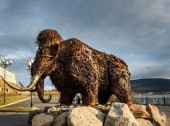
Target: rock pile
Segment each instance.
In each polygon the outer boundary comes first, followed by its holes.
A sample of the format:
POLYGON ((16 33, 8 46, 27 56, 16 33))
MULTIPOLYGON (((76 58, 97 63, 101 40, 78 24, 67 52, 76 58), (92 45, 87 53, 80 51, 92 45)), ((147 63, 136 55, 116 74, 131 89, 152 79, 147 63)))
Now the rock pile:
POLYGON ((87 106, 80 106, 82 105, 76 106, 63 106, 59 105, 54 107, 45 107, 44 110, 39 109, 35 109, 29 113, 29 118, 28 122, 33 124, 31 125, 34 126, 166 126, 166 117, 164 113, 160 113, 157 107, 152 105, 145 105, 147 106, 141 105, 133 105, 129 107, 128 106, 127 104, 114 102, 110 105, 97 105, 93 107, 87 106))

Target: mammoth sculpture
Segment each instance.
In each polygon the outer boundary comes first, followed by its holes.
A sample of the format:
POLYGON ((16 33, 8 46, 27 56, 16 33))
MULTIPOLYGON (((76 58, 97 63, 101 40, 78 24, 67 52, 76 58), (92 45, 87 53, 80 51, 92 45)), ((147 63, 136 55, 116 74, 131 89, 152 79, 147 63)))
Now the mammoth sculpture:
POLYGON ((116 56, 107 54, 96 50, 75 38, 68 39, 63 41, 61 37, 56 30, 47 29, 40 32, 36 40, 36 44, 38 45, 38 49, 36 53, 36 57, 31 69, 32 80, 29 86, 25 87, 20 87, 14 88, 11 84, 10 86, 17 90, 24 91, 37 91, 39 97, 42 102, 48 102, 52 99, 50 95, 48 99, 43 98, 44 85, 43 81, 47 75, 50 77, 51 81, 60 92, 60 103, 63 104, 70 105, 74 97, 77 93, 81 93, 84 106, 85 105, 95 105, 97 99, 100 104, 105 104, 113 93, 121 102, 127 103, 129 105, 133 104, 132 98, 132 94, 130 82, 130 74, 128 70, 128 67, 125 62, 116 56))

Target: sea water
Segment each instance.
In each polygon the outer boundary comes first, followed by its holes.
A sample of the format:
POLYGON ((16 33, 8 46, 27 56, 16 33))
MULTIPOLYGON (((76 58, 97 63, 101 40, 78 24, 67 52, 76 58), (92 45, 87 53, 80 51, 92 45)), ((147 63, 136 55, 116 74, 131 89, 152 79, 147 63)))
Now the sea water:
POLYGON ((139 95, 134 95, 134 98, 170 98, 170 94, 137 94, 139 95))

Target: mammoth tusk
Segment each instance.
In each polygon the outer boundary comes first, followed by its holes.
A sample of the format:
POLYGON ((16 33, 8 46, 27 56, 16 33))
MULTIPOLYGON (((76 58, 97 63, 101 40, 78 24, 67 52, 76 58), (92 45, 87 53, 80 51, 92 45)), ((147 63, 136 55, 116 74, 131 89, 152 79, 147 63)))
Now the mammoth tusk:
POLYGON ((38 75, 34 75, 32 78, 31 82, 30 83, 27 87, 29 89, 35 88, 34 87, 37 83, 40 78, 40 76, 38 75))
MULTIPOLYGON (((28 91, 32 92, 36 92, 38 90, 36 89, 32 89, 28 91)), ((22 88, 24 88, 23 84, 20 82, 18 83, 20 84, 22 88)))
MULTIPOLYGON (((18 87, 13 85, 8 82, 0 75, 0 76, 5 83, 11 88, 15 90, 22 91, 23 92, 27 91, 34 92, 38 90, 36 89, 29 89, 25 87, 21 86, 23 87, 18 87)), ((21 85, 21 84, 20 83, 20 85, 21 85)))

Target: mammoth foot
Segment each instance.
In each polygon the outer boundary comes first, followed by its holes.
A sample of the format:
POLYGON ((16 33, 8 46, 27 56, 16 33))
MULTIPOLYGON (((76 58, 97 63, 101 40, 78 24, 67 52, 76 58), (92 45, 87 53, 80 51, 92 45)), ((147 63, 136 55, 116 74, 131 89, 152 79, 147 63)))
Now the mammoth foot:
POLYGON ((92 94, 87 96, 85 96, 87 95, 83 96, 83 104, 87 106, 89 105, 90 106, 95 106, 96 104, 96 96, 92 94))
POLYGON ((95 106, 97 104, 95 103, 97 102, 93 101, 88 104, 91 106, 95 106))

